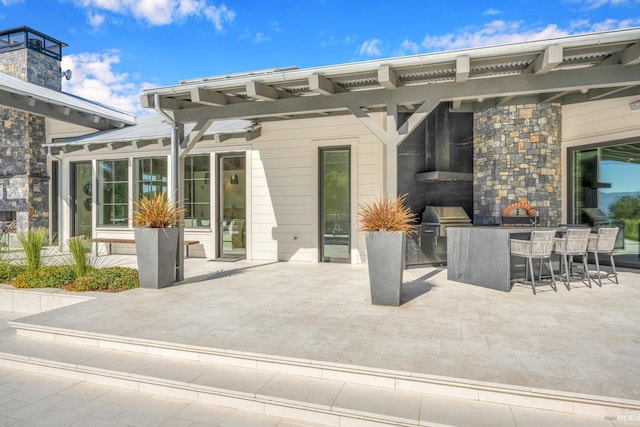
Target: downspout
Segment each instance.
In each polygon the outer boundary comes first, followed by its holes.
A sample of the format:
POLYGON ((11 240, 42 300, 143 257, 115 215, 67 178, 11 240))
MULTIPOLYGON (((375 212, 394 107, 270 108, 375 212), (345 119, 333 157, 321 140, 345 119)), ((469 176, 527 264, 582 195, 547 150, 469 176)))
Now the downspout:
MULTIPOLYGON (((171 175, 172 188, 168 195, 170 203, 174 206, 177 206, 180 186, 179 185, 179 171, 180 167, 179 148, 179 136, 178 134, 179 128, 174 119, 168 114, 160 108, 159 93, 154 94, 154 106, 156 111, 169 121, 171 125, 171 175)), ((178 226, 179 230, 178 247, 176 260, 175 281, 179 282, 184 280, 184 228, 181 221, 178 226)))

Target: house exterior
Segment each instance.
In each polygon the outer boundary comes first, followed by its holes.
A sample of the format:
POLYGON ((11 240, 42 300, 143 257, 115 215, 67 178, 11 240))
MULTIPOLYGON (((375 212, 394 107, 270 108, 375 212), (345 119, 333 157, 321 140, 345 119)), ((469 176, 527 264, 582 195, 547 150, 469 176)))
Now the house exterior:
MULTIPOLYGON (((584 209, 605 209, 624 196, 635 197, 640 188, 627 188, 640 178, 640 82, 640 30, 633 29, 548 40, 305 69, 279 69, 185 81, 173 86, 145 90, 141 102, 154 113, 101 132, 58 116, 45 118, 47 161, 50 183, 49 222, 62 241, 82 233, 97 238, 132 239, 132 199, 164 189, 188 208, 182 238, 202 242, 190 255, 218 258, 233 257, 255 260, 366 263, 364 234, 358 230, 357 206, 373 199, 407 193, 407 202, 419 218, 425 206, 461 206, 475 224, 502 224, 505 209, 518 203, 532 207, 542 225, 589 222, 584 209), (621 169, 624 162, 625 175, 611 174, 611 170, 621 169), (608 173, 609 183, 599 179, 608 173)), ((629 233, 620 254, 637 251, 637 234, 629 233)), ((631 231, 640 221, 633 213, 619 220, 631 231)), ((114 251, 133 251, 132 245, 114 246, 114 251)))

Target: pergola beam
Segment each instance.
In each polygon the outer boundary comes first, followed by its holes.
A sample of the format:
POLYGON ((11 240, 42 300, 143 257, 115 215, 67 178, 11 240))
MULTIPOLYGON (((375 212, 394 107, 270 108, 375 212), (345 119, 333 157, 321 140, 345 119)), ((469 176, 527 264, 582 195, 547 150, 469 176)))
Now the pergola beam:
POLYGON ((198 122, 181 143, 180 150, 180 156, 185 157, 191 150, 196 143, 201 140, 213 122, 212 118, 198 122))
POLYGON ((456 58, 456 82, 461 83, 467 82, 469 77, 470 71, 470 60, 469 56, 465 55, 464 56, 460 56, 456 58))
POLYGON ((437 99, 442 101, 487 99, 501 97, 535 95, 542 93, 579 91, 584 88, 621 87, 640 85, 640 65, 622 66, 618 65, 568 70, 561 72, 542 74, 531 73, 495 79, 486 79, 470 80, 462 84, 454 82, 430 85, 414 86, 403 86, 391 91, 378 90, 347 92, 321 97, 295 97, 269 102, 251 102, 228 105, 222 108, 203 107, 173 111, 174 118, 181 122, 197 122, 204 119, 248 119, 286 115, 305 114, 316 112, 343 111, 352 105, 383 108, 390 102, 402 105, 411 103, 420 104, 427 99, 437 99))
POLYGON ((393 69, 388 65, 384 65, 379 67, 377 72, 378 76, 378 83, 386 89, 396 89, 399 85, 397 76, 393 69))
POLYGON ((563 59, 563 50, 562 46, 558 45, 552 45, 547 47, 543 53, 539 55, 530 67, 534 74, 545 74, 549 72, 562 63, 563 59))
POLYGON ((255 81, 251 81, 246 84, 246 90, 248 98, 258 99, 268 101, 273 101, 279 99, 279 91, 271 86, 267 85, 255 81))
POLYGON ((323 76, 317 74, 313 74, 308 78, 309 89, 314 92, 318 93, 325 96, 332 95, 337 92, 336 87, 333 82, 323 76))
POLYGON ((191 91, 191 100, 196 103, 214 106, 221 106, 229 104, 228 97, 224 94, 216 91, 212 91, 199 88, 192 88, 191 91))
POLYGON ((626 66, 631 65, 635 65, 640 64, 640 43, 635 43, 624 50, 621 55, 621 64, 626 66))

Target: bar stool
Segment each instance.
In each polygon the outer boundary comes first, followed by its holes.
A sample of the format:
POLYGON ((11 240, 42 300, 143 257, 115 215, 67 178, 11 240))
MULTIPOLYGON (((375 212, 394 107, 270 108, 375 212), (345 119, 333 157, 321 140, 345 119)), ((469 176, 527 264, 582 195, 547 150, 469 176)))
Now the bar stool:
POLYGON ((610 255, 610 260, 616 284, 618 284, 618 277, 613 256, 613 252, 618 232, 619 232, 619 227, 605 227, 599 229, 597 235, 592 235, 589 237, 588 252, 593 253, 594 255, 596 267, 598 275, 599 286, 602 286, 598 254, 602 253, 610 255))
POLYGON ((537 230, 532 232, 530 240, 510 239, 510 251, 511 255, 527 259, 525 270, 525 282, 528 281, 528 272, 531 271, 531 282, 533 294, 536 294, 535 285, 535 274, 533 268, 533 259, 539 259, 539 280, 541 280, 542 268, 543 261, 546 259, 548 262, 548 268, 551 274, 551 287, 557 292, 554 273, 551 261, 551 257, 553 250, 554 239, 556 232, 555 230, 537 230))
POLYGON ((564 266, 567 290, 570 290, 570 275, 572 271, 574 256, 581 256, 584 270, 583 273, 583 280, 587 280, 588 287, 591 287, 591 283, 587 263, 587 250, 589 242, 589 236, 592 231, 588 228, 569 228, 563 238, 555 238, 555 253, 561 255, 560 264, 560 275, 562 276, 564 266))

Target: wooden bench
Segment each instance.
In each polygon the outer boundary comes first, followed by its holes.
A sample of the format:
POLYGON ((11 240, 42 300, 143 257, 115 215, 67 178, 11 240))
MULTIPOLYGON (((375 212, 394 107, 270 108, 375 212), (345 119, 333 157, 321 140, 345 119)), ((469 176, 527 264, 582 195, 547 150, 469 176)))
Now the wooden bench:
MULTIPOLYGON (((110 255, 112 251, 112 244, 135 244, 135 240, 133 239, 104 238, 96 238, 89 240, 93 243, 103 243, 108 244, 108 255, 110 255)), ((199 241, 191 240, 185 240, 183 243, 186 248, 186 256, 189 257, 189 249, 191 245, 195 245, 200 243, 199 241)))

